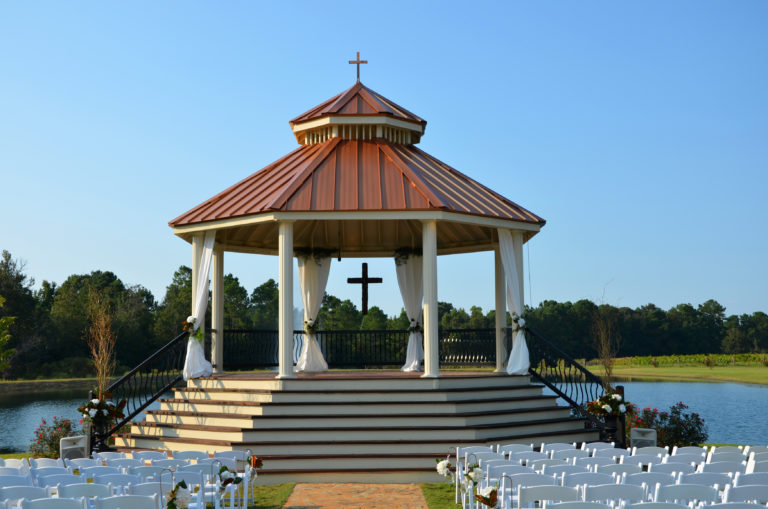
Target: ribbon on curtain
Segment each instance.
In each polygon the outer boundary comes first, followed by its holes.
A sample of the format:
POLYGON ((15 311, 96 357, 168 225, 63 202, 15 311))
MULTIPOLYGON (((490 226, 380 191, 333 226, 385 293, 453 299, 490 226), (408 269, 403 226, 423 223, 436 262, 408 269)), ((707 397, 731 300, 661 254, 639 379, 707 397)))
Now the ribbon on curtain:
POLYGON ((194 334, 203 325, 208 304, 208 298, 211 263, 216 232, 212 231, 205 234, 201 256, 198 267, 194 312, 192 316, 193 320, 193 328, 188 339, 186 355, 182 377, 186 380, 212 375, 212 364, 206 360, 202 340, 195 339, 194 334))
POLYGON ((305 334, 305 340, 296 367, 296 372, 307 371, 319 372, 328 370, 328 366, 325 360, 314 332, 314 328, 321 305, 328 279, 331 262, 331 257, 326 255, 320 256, 309 254, 298 256, 298 271, 304 308, 305 334))
MULTIPOLYGON (((510 314, 514 317, 522 317, 523 311, 523 296, 521 290, 521 283, 518 276, 518 262, 522 264, 522 260, 517 260, 516 252, 522 253, 522 233, 499 228, 498 232, 500 256, 504 270, 506 285, 507 304, 510 314)), ((508 360, 506 370, 509 375, 527 375, 530 366, 529 353, 527 348, 524 330, 523 326, 518 326, 511 351, 508 360)))
POLYGON ((397 280, 404 304, 405 310, 410 322, 408 344, 405 364, 401 367, 401 371, 409 372, 421 370, 421 364, 424 359, 423 340, 423 335, 421 327, 421 321, 423 294, 423 266, 421 254, 408 253, 408 254, 395 257, 397 280))

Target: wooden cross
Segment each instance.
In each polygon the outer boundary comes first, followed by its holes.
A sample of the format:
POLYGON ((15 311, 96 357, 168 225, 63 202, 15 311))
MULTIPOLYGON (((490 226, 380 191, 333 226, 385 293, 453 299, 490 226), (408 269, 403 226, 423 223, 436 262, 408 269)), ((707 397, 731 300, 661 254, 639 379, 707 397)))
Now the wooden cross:
POLYGON ((356 64, 357 66, 357 82, 360 82, 360 64, 366 64, 369 62, 366 60, 360 60, 359 51, 355 54, 357 54, 356 60, 350 61, 349 60, 349 64, 356 64))
POLYGON ((368 275, 368 263, 362 263, 362 278, 348 278, 347 280, 349 284, 362 284, 362 314, 367 316, 368 308, 368 284, 377 283, 382 283, 383 279, 379 277, 369 278, 368 275))

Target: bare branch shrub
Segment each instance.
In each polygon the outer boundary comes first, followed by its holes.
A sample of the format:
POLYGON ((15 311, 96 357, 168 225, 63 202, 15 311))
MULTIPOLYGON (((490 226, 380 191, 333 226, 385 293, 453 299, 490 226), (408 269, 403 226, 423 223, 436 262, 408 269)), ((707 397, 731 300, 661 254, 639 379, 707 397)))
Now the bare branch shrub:
POLYGON ((86 335, 86 340, 92 355, 97 377, 97 387, 99 399, 103 399, 109 379, 115 368, 115 348, 117 336, 112 329, 114 313, 104 293, 90 287, 88 295, 88 309, 89 325, 86 335))
POLYGON ((604 371, 603 384, 606 391, 613 391, 612 383, 613 379, 613 368, 615 359, 618 354, 621 338, 616 314, 616 310, 602 304, 594 311, 592 329, 596 349, 599 361, 604 371))

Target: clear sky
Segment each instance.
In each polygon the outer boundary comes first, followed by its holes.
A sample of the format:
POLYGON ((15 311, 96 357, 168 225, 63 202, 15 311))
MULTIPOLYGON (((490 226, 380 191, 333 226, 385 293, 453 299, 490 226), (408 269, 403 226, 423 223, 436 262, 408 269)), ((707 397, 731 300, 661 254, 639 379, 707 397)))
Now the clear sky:
MULTIPOLYGON (((191 263, 191 247, 173 235, 166 222, 296 147, 288 120, 354 84, 355 68, 347 63, 359 51, 370 63, 361 67, 362 82, 429 121, 421 148, 546 219, 548 224, 525 248, 527 301, 589 299, 632 308, 652 302, 663 308, 715 298, 734 314, 768 310, 768 3, 762 0, 720 1, 339 2, 203 1, 59 2, 0 1, 0 246, 25 262, 28 275, 60 283, 71 274, 111 269, 127 284, 143 284, 161 299, 176 267, 191 263)), ((493 306, 493 258, 488 253, 440 258, 438 298, 464 308, 493 306)), ((249 290, 277 274, 277 257, 226 255, 225 271, 234 273, 249 290)), ((371 288, 371 303, 394 315, 401 307, 392 260, 370 260, 371 275, 384 277, 385 283, 371 288)), ((332 265, 328 292, 360 302, 359 285, 346 285, 346 278, 360 273, 359 259, 332 265)))

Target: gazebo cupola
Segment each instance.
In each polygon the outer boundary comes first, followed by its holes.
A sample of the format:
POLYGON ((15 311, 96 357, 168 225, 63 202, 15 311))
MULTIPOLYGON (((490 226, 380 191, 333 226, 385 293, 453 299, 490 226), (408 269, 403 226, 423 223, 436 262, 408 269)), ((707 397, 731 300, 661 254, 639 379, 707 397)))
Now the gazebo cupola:
POLYGON ((426 127, 426 121, 365 86, 358 81, 354 86, 324 102, 290 121, 297 142, 302 145, 310 145, 324 142, 336 137, 345 140, 371 140, 375 138, 381 138, 393 143, 409 145, 419 143, 426 127))

